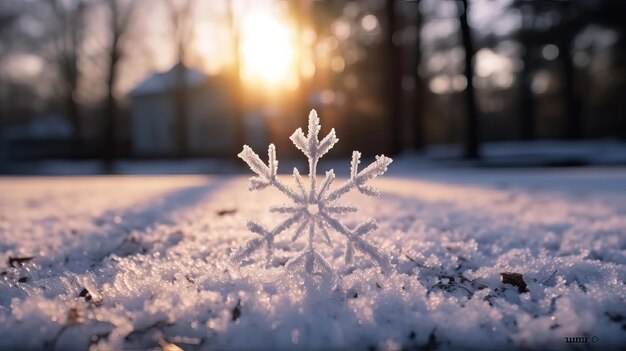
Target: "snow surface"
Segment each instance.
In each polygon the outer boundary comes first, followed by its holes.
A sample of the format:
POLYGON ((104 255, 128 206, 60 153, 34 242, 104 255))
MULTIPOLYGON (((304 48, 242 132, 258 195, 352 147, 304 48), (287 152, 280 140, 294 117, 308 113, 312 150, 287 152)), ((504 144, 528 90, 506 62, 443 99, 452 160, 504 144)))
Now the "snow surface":
MULTIPOLYGON (((343 262, 343 245, 318 245, 321 253, 341 276, 335 281, 302 273, 288 274, 282 266, 306 244, 277 237, 273 266, 266 269, 262 253, 241 267, 228 261, 229 254, 254 235, 245 227, 248 217, 273 226, 285 217, 269 212, 267 207, 285 200, 278 191, 247 192, 247 177, 150 176, 0 178, 0 349, 126 349, 167 348, 171 342, 186 350, 299 349, 495 349, 548 347, 554 349, 616 349, 626 344, 626 169, 513 170, 445 169, 415 171, 408 160, 396 159, 388 175, 371 183, 382 192, 378 199, 351 192, 344 198, 360 210, 342 217, 348 228, 374 217, 381 227, 367 239, 390 255, 393 270, 385 275, 365 257, 357 253, 353 269, 343 262), (522 273, 528 293, 501 281, 502 272, 522 273), (588 337, 587 344, 566 343, 564 337, 588 337), (35 257, 21 264, 9 258, 35 257)), ((346 169, 335 168, 338 174, 349 174, 346 169)), ((334 236, 333 243, 342 243, 342 237, 334 236)))

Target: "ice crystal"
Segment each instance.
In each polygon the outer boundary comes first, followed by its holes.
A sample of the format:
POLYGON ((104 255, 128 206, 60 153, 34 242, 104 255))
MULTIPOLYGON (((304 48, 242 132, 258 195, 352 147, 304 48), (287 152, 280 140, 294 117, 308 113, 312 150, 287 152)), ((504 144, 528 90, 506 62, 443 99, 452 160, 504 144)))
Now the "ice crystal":
POLYGON ((295 226, 292 237, 294 242, 305 234, 307 235, 307 244, 305 248, 286 263, 287 269, 302 265, 308 273, 313 273, 316 269, 322 273, 333 273, 331 266, 315 248, 315 243, 318 235, 327 245, 331 246, 330 229, 346 238, 345 255, 346 264, 351 264, 355 251, 359 251, 377 263, 386 272, 388 264, 387 257, 379 249, 364 239, 364 235, 378 229, 374 219, 350 229, 336 219, 340 215, 357 211, 355 207, 337 204, 337 200, 353 189, 370 196, 377 196, 379 191, 365 184, 370 180, 385 173, 392 159, 383 155, 377 156, 375 161, 362 170, 358 171, 361 154, 355 150, 352 155, 350 178, 342 185, 331 191, 331 185, 335 177, 333 169, 327 171, 321 183, 317 183, 316 177, 318 161, 325 154, 338 142, 334 129, 320 141, 318 137, 320 130, 319 117, 314 109, 309 114, 308 132, 306 136, 300 127, 289 137, 295 146, 308 158, 310 187, 306 188, 302 177, 296 167, 293 171, 296 186, 295 190, 277 177, 278 163, 274 144, 270 144, 268 150, 268 161, 267 166, 249 146, 244 145, 243 151, 237 155, 245 161, 256 175, 250 179, 249 191, 261 190, 271 186, 276 188, 291 200, 293 204, 271 208, 272 212, 288 215, 288 217, 273 229, 269 230, 255 221, 248 221, 248 229, 258 235, 244 244, 232 255, 232 259, 240 261, 265 246, 266 264, 271 263, 274 239, 291 227, 295 226))

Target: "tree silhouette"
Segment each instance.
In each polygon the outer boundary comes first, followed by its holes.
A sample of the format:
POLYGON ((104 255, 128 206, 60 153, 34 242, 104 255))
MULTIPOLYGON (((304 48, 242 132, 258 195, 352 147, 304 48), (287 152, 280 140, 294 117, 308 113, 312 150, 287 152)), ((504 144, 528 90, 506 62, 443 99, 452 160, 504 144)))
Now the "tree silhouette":
POLYGON ((388 105, 388 115, 390 135, 389 145, 389 153, 393 155, 398 154, 402 151, 402 101, 401 78, 402 80, 401 63, 401 55, 399 47, 394 42, 394 35, 397 30, 398 20, 396 12, 396 0, 387 0, 385 10, 387 22, 386 40, 387 54, 387 69, 389 89, 387 93, 388 105))
POLYGON ((52 10, 53 18, 52 25, 53 39, 55 51, 56 64, 58 65, 63 88, 64 110, 73 127, 73 147, 76 153, 80 153, 82 149, 82 119, 77 98, 79 90, 79 82, 80 76, 79 61, 83 53, 82 45, 84 40, 85 24, 84 18, 87 6, 87 2, 83 0, 64 1, 60 0, 48 0, 47 2, 52 10))
POLYGON ((118 107, 115 95, 115 88, 117 83, 119 71, 119 63, 124 54, 122 44, 123 39, 127 35, 128 29, 138 0, 131 0, 123 3, 121 0, 104 0, 109 13, 108 30, 110 34, 110 42, 106 54, 108 59, 108 63, 106 69, 106 84, 107 88, 105 100, 104 115, 105 120, 104 135, 104 143, 103 162, 104 172, 109 173, 114 172, 114 160, 117 155, 117 140, 116 136, 118 117, 118 107))
POLYGON ((415 42, 414 62, 412 71, 412 75, 415 83, 413 94, 414 102, 413 110, 414 130, 414 148, 419 151, 423 150, 426 143, 425 136, 424 114, 425 90, 424 83, 420 74, 419 73, 419 69, 422 60, 421 49, 421 31, 423 18, 419 9, 416 9, 415 20, 415 25, 417 29, 416 41, 415 42))
POLYGON ((21 14, 16 10, 11 11, 10 8, 17 5, 8 2, 4 4, 4 8, 0 6, 0 79, 0 132, 2 131, 5 121, 4 112, 5 114, 4 97, 4 91, 3 87, 4 79, 3 73, 1 68, 2 66, 5 48, 8 44, 9 39, 11 35, 10 30, 21 14))
POLYGON ((462 0, 462 8, 459 16, 462 39, 463 46, 465 50, 465 68, 464 72, 467 82, 467 87, 464 96, 466 108, 466 118, 464 148, 464 157, 470 159, 476 159, 480 158, 480 151, 479 124, 478 113, 476 107, 473 80, 474 72, 473 67, 474 49, 470 29, 467 20, 467 14, 469 10, 468 0, 462 0))
POLYGON ((177 152, 179 157, 185 157, 189 156, 187 132, 188 132, 189 116, 188 108, 189 102, 189 97, 187 75, 187 58, 191 40, 193 36, 194 24, 192 16, 195 0, 164 0, 167 8, 171 23, 172 37, 174 41, 177 61, 175 68, 175 73, 176 79, 174 96, 175 100, 176 132, 177 152))
POLYGON ((240 150, 241 146, 246 143, 243 110, 243 90, 241 72, 240 32, 239 25, 234 16, 234 0, 227 0, 227 20, 231 37, 231 47, 233 59, 230 72, 232 83, 231 89, 232 103, 232 112, 234 139, 232 144, 233 148, 232 152, 235 156, 240 150))
POLYGON ((562 70, 563 90, 563 103, 565 114, 565 130, 563 135, 570 139, 577 139, 583 137, 583 121, 581 113, 580 98, 577 93, 577 84, 572 54, 573 44, 576 37, 586 26, 594 24, 603 26, 623 28, 623 14, 626 9, 626 3, 622 1, 605 0, 589 1, 576 0, 572 1, 528 1, 516 0, 511 3, 511 7, 520 10, 522 14, 522 27, 513 35, 524 47, 522 75, 522 88, 520 110, 522 133, 523 139, 532 139, 535 135, 534 97, 530 88, 531 78, 535 63, 531 55, 532 51, 547 44, 552 44, 557 46, 559 54, 558 59, 562 70), (537 19, 552 13, 557 20, 550 24, 548 28, 538 28, 536 24, 537 19))

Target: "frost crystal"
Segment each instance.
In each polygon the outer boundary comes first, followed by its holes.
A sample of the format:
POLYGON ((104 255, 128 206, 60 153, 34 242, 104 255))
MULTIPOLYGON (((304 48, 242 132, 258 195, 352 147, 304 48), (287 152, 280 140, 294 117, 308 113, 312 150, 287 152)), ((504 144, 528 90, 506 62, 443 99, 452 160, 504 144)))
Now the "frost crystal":
POLYGON ((310 186, 307 190, 298 169, 294 168, 293 173, 297 189, 295 190, 282 182, 277 176, 278 163, 274 144, 270 144, 268 150, 268 164, 266 165, 254 151, 246 145, 238 156, 245 161, 257 176, 250 178, 249 191, 260 190, 273 186, 291 199, 293 203, 287 206, 273 207, 272 212, 285 214, 289 217, 270 231, 260 224, 250 220, 247 225, 249 230, 259 236, 248 241, 230 257, 238 262, 265 246, 266 251, 266 265, 271 262, 273 245, 275 237, 295 225, 292 241, 298 240, 303 234, 307 235, 308 244, 301 252, 286 263, 288 269, 302 264, 307 272, 312 273, 317 269, 324 273, 332 273, 332 267, 315 248, 315 239, 319 235, 327 245, 332 245, 328 228, 346 237, 345 263, 350 265, 356 249, 378 263, 385 272, 388 266, 387 257, 374 246, 364 239, 364 235, 378 228, 374 220, 362 224, 353 229, 349 229, 338 220, 336 216, 357 211, 355 207, 336 204, 337 200, 353 189, 370 196, 377 196, 379 191, 365 184, 370 180, 385 173, 392 159, 384 156, 376 156, 376 160, 364 169, 358 172, 361 153, 354 150, 352 157, 350 179, 332 192, 330 188, 335 177, 333 169, 329 170, 319 185, 316 178, 318 160, 331 149, 338 140, 334 129, 319 142, 320 123, 316 111, 312 110, 309 115, 308 133, 306 137, 300 127, 289 138, 308 158, 310 186))

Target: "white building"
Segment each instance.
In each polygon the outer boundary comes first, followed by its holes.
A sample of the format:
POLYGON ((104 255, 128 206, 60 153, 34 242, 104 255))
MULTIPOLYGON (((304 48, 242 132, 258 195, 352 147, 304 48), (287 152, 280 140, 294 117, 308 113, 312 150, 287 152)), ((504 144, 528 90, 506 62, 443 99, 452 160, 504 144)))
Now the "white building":
MULTIPOLYGON (((131 114, 130 135, 133 153, 138 156, 172 156, 177 154, 178 136, 177 129, 178 125, 176 109, 176 93, 178 89, 178 65, 166 72, 153 74, 137 85, 130 93, 130 110, 131 114)), ((221 77, 208 75, 196 69, 186 68, 187 116, 187 149, 190 156, 222 156, 230 154, 234 148, 234 124, 232 120, 232 105, 227 81, 221 77)))

